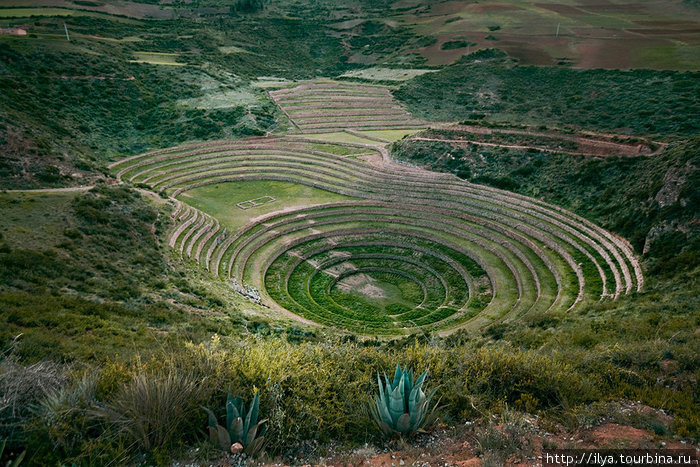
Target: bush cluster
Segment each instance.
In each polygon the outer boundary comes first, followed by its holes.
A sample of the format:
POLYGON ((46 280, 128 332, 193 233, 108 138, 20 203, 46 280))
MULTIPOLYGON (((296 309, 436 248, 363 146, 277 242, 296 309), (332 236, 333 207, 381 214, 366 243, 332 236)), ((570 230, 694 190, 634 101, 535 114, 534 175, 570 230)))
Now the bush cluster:
MULTIPOLYGON (((19 419, 14 427, 16 450, 29 443, 33 452, 31 459, 67 461, 80 465, 100 463, 106 457, 134 460, 134 446, 138 447, 136 456, 145 455, 153 462, 164 463, 206 440, 207 415, 201 406, 223 408, 229 391, 251 401, 256 392, 260 399, 260 417, 267 419, 268 454, 292 458, 320 453, 309 448, 333 441, 354 445, 380 439, 380 435, 366 408, 376 391, 377 373, 391 372, 397 360, 418 371, 429 370, 431 385, 438 385, 445 416, 452 420, 470 419, 510 407, 556 419, 562 411, 572 418, 587 404, 612 398, 630 397, 656 400, 660 397, 673 397, 678 430, 686 435, 697 430, 698 421, 689 387, 671 390, 656 385, 653 375, 644 373, 642 362, 614 364, 608 351, 591 352, 574 363, 572 347, 558 351, 529 350, 498 341, 468 340, 458 336, 448 341, 423 342, 410 340, 378 345, 336 339, 296 344, 277 338, 250 337, 242 340, 216 337, 204 344, 187 344, 138 359, 108 362, 96 368, 72 369, 62 379, 54 377, 47 391, 13 397, 29 397, 42 409, 19 419)), ((0 376, 0 387, 27 385, 41 376, 35 371, 7 371, 8 359, 0 376)), ((485 449, 491 442, 509 442, 503 434, 484 432, 479 440, 485 449)), ((638 356, 650 353, 636 345, 628 350, 638 356)))
POLYGON ((515 65, 496 50, 482 50, 464 57, 460 61, 437 72, 417 77, 405 84, 395 92, 395 96, 406 104, 413 113, 429 120, 446 121, 462 121, 471 111, 486 114, 491 121, 546 124, 575 125, 590 129, 609 130, 644 135, 648 134, 694 136, 700 129, 700 124, 693 117, 699 102, 698 98, 700 87, 697 72, 684 72, 641 70, 626 71, 614 70, 578 70, 566 68, 525 66, 515 65))

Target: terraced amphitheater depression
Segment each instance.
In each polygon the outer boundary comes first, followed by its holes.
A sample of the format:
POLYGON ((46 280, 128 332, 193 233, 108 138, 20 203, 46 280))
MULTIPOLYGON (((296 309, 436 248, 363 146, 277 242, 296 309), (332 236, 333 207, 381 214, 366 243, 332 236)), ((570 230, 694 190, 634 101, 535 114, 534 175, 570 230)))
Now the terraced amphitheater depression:
POLYGON ((310 82, 269 92, 290 121, 290 134, 231 141, 216 141, 156 151, 120 160, 110 166, 121 181, 141 185, 172 200, 174 226, 168 237, 170 246, 231 284, 237 291, 283 315, 364 335, 395 336, 431 331, 444 335, 459 329, 476 329, 535 313, 567 313, 586 302, 615 299, 643 287, 642 270, 628 242, 583 218, 551 204, 498 189, 469 183, 455 177, 400 164, 390 158, 386 143, 426 126, 394 101, 389 91, 380 87, 328 82, 310 82))

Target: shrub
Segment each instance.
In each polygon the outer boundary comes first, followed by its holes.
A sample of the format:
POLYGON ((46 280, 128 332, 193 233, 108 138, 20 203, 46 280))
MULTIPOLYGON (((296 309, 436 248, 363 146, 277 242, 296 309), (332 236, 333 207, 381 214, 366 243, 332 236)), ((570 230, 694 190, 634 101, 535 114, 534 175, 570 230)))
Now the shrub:
POLYGON ((444 42, 441 46, 441 50, 452 50, 461 48, 465 48, 471 45, 477 45, 476 43, 472 43, 466 40, 455 40, 453 41, 448 41, 444 42))
POLYGON ((529 451, 527 443, 528 426, 526 421, 522 414, 511 410, 506 406, 501 414, 500 423, 497 425, 491 420, 488 426, 478 429, 475 433, 475 445, 477 454, 484 455, 484 465, 502 465, 508 457, 516 453, 524 454, 529 451))
POLYGON ((26 366, 19 364, 13 355, 0 359, 0 437, 10 443, 7 447, 12 447, 25 439, 24 425, 33 415, 30 409, 33 405, 37 404, 46 393, 54 390, 66 384, 67 380, 65 372, 59 365, 52 362, 45 361, 26 366))
POLYGON ((51 458, 62 461, 84 456, 83 449, 102 435, 102 427, 96 424, 92 413, 97 405, 95 394, 96 386, 96 379, 93 374, 87 374, 70 385, 48 389, 33 411, 37 422, 31 426, 32 447, 32 461, 38 458, 47 461, 51 458))

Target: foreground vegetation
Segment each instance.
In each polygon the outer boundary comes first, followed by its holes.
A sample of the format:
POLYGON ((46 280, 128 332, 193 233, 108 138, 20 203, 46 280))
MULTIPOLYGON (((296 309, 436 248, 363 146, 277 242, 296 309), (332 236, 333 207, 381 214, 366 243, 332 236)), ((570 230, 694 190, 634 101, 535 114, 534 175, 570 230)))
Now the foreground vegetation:
MULTIPOLYGON (((365 408, 376 388, 376 372, 391 372, 398 360, 419 371, 429 370, 431 384, 439 385, 443 422, 455 423, 502 411, 507 406, 542 416, 552 431, 595 424, 600 404, 626 398, 664 409, 675 417, 672 432, 685 437, 697 437, 698 423, 693 381, 698 375, 697 336, 693 329, 698 325, 697 296, 670 282, 657 282, 636 298, 598 305, 572 315, 536 315, 518 325, 493 327, 480 336, 458 335, 446 340, 413 339, 386 344, 369 341, 361 343, 333 338, 294 344, 294 334, 283 337, 216 337, 202 344, 172 344, 136 359, 110 359, 97 366, 45 364, 41 367, 21 367, 12 355, 3 360, 2 384, 16 406, 23 408, 11 429, 13 447, 16 453, 28 442, 31 447, 29 462, 63 461, 95 465, 114 459, 134 461, 146 453, 153 463, 193 454, 189 449, 207 447, 206 414, 198 406, 223 407, 228 388, 250 401, 256 386, 260 395, 260 414, 268 420, 268 455, 283 455, 288 459, 322 455, 324 444, 330 441, 360 444, 380 436, 365 408), (28 412, 30 404, 38 404, 39 410, 28 412)), ((651 418, 631 422, 647 429, 659 423, 651 418)), ((698 278, 695 270, 688 279, 698 278)))

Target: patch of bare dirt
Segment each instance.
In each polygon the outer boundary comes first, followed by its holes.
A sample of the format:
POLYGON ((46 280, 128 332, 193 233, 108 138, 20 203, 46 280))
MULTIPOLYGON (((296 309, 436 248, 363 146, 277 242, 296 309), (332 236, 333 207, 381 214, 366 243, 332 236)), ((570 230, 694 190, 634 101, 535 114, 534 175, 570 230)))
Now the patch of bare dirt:
POLYGON ((629 41, 620 39, 616 40, 608 40, 602 41, 597 38, 591 40, 582 42, 577 46, 577 55, 581 57, 581 61, 577 65, 578 68, 583 68, 587 69, 592 68, 621 69, 630 68, 630 46, 629 41))
MULTIPOLYGON (((659 436, 650 429, 641 427, 643 422, 631 424, 606 420, 592 427, 566 428, 561 425, 553 425, 549 422, 543 427, 537 417, 524 414, 519 414, 507 423, 522 427, 511 441, 521 447, 515 450, 506 446, 501 447, 507 451, 500 451, 498 446, 483 440, 485 431, 505 433, 513 430, 502 423, 494 425, 492 419, 488 418, 450 428, 440 426, 409 441, 399 440, 387 441, 383 446, 370 444, 350 450, 332 448, 321 457, 306 460, 306 466, 402 467, 415 466, 427 467, 436 466, 478 467, 485 463, 489 465, 530 466, 542 465, 541 457, 545 449, 597 449, 601 448, 658 449, 696 449, 695 444, 668 436, 659 436)), ((656 420, 666 426, 672 426, 672 418, 661 410, 630 401, 620 401, 612 405, 610 417, 639 417, 656 420)), ((268 462, 260 464, 267 466, 282 466, 284 462, 268 462)))
POLYGON ((646 447, 653 439, 653 433, 641 429, 628 426, 619 425, 614 423, 608 423, 594 428, 589 432, 584 435, 586 445, 592 447, 621 447, 625 446, 646 447))
POLYGON ((376 280, 370 276, 361 273, 348 276, 337 283, 337 287, 342 290, 348 292, 353 291, 371 298, 386 298, 386 292, 375 284, 376 280))

